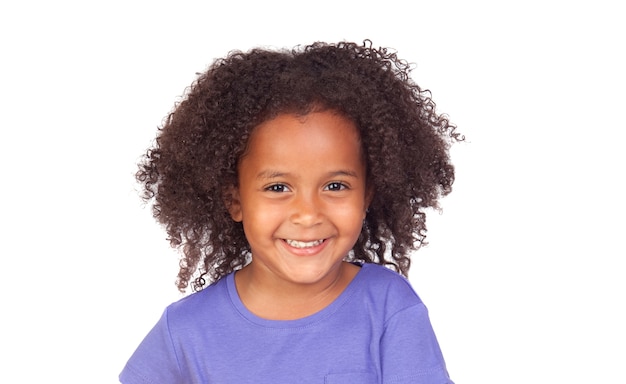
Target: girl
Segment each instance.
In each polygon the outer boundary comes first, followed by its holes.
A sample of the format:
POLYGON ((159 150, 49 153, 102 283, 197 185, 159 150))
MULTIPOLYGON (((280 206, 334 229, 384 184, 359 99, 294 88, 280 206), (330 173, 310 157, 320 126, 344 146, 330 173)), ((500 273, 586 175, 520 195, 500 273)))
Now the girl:
POLYGON ((363 45, 318 43, 289 51, 255 50, 233 53, 215 63, 193 83, 186 96, 165 121, 154 147, 148 151, 136 176, 145 188, 145 200, 153 201, 154 217, 165 226, 172 246, 183 249, 177 286, 183 292, 190 283, 195 293, 169 306, 128 362, 120 376, 121 383, 451 383, 425 307, 406 279, 410 264, 409 253, 424 244, 426 234, 425 209, 438 207, 438 200, 451 191, 454 174, 447 150, 453 141, 462 139, 444 116, 436 114, 434 101, 409 78, 410 66, 385 49, 374 49, 368 40, 363 45))

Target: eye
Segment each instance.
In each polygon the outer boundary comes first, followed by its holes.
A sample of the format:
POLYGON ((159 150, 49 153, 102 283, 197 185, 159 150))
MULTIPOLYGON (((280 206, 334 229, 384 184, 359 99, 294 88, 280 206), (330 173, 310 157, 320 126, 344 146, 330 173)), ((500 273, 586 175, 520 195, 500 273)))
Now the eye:
POLYGON ((343 190, 348 189, 348 186, 340 182, 330 182, 325 188, 325 190, 334 191, 339 191, 343 190))
POLYGON ((266 191, 280 193, 289 191, 289 189, 286 185, 282 184, 274 184, 265 188, 266 191))

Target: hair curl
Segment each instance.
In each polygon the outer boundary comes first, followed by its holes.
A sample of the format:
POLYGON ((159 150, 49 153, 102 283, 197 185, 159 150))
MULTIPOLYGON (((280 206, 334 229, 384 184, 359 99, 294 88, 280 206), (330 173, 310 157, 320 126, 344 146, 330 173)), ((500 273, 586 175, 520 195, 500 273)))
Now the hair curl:
POLYGON ((206 284, 205 276, 212 282, 246 265, 251 255, 241 223, 232 220, 227 209, 230 189, 238 184, 237 166, 252 130, 261 123, 283 113, 305 114, 313 110, 335 110, 353 121, 359 130, 366 162, 368 187, 375 191, 362 231, 348 259, 390 266, 406 276, 410 266, 409 252, 426 243, 426 208, 438 208, 438 199, 450 193, 455 171, 447 153, 451 142, 463 140, 445 115, 437 114, 429 91, 423 90, 409 78, 411 66, 386 48, 374 49, 367 39, 362 45, 346 42, 331 44, 319 42, 290 50, 253 49, 247 52, 235 51, 213 63, 186 91, 183 99, 165 119, 153 147, 148 150, 141 162, 136 177, 143 187, 143 200, 152 203, 153 215, 166 229, 171 246, 180 248, 183 254, 176 283, 180 291, 184 292, 191 279, 194 292, 206 284))

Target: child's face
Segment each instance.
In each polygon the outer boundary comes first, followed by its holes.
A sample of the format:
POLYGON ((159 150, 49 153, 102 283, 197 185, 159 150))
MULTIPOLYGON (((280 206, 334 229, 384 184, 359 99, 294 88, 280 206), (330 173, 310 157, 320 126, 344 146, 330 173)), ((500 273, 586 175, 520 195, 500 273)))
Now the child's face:
POLYGON ((332 112, 313 112, 303 117, 283 114, 258 126, 251 135, 247 151, 239 164, 239 187, 235 192, 230 211, 234 220, 241 221, 252 252, 252 263, 246 268, 252 268, 257 275, 266 277, 273 281, 277 278, 294 283, 307 284, 330 281, 341 273, 342 261, 354 245, 360 233, 368 202, 366 186, 366 171, 361 152, 358 132, 354 124, 345 118, 332 112))

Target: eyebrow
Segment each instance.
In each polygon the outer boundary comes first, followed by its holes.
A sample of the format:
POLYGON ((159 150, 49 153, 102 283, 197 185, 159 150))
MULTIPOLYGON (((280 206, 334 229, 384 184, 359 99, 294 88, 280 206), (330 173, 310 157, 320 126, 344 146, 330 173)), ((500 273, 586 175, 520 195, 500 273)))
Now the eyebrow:
MULTIPOLYGON (((258 173, 256 177, 258 179, 273 179, 287 177, 291 175, 291 174, 287 172, 283 172, 275 170, 266 170, 258 173)), ((357 172, 350 170, 337 170, 326 173, 328 177, 345 176, 357 178, 357 172)))
POLYGON ((289 173, 282 172, 274 170, 266 170, 258 173, 256 177, 258 179, 271 179, 284 177, 289 175, 289 173))

